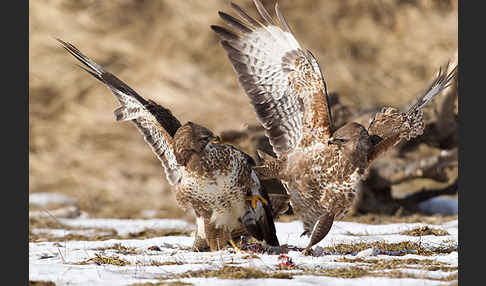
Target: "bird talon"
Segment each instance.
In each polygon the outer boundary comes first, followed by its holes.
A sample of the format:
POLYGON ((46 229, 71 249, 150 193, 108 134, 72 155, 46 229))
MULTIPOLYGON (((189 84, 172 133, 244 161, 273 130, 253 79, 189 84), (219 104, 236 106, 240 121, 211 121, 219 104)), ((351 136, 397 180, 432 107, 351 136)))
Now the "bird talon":
POLYGON ((228 241, 230 242, 230 243, 234 249, 235 253, 244 253, 242 254, 246 253, 238 247, 235 242, 232 239, 228 241))
POLYGON ((305 248, 302 252, 303 255, 307 256, 311 254, 312 249, 310 248, 305 248))
POLYGON ((246 199, 251 201, 253 209, 257 208, 256 207, 257 202, 262 202, 263 204, 268 205, 268 201, 264 198, 261 196, 250 196, 246 198, 246 199))

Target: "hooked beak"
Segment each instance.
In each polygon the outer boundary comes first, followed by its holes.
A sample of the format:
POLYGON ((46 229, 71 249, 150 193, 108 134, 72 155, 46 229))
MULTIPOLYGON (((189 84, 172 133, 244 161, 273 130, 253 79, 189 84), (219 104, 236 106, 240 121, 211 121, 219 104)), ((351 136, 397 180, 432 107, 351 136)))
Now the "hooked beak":
POLYGON ((340 146, 345 143, 349 141, 348 139, 344 139, 332 137, 328 139, 328 145, 332 144, 336 144, 336 145, 340 146))
POLYGON ((217 144, 221 144, 222 142, 221 137, 219 136, 213 136, 210 141, 212 143, 217 144))

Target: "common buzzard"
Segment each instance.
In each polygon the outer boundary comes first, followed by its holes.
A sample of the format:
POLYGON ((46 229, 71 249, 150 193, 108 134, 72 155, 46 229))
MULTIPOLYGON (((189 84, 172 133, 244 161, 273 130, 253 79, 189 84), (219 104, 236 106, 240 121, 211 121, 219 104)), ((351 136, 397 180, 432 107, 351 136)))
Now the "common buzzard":
POLYGON ((330 110, 326 82, 316 59, 309 50, 303 49, 293 35, 277 4, 275 5, 276 19, 272 18, 261 2, 253 0, 262 20, 253 18, 237 5, 231 2, 231 6, 240 19, 219 11, 220 17, 231 29, 214 25, 210 27, 218 34, 237 75, 239 83, 249 98, 272 146, 277 158, 262 154, 265 160, 264 165, 254 168, 262 177, 275 177, 281 179, 290 197, 290 202, 293 209, 303 222, 305 233, 312 236, 304 252, 308 253, 312 247, 326 236, 334 221, 343 217, 356 197, 357 185, 372 161, 385 151, 404 139, 408 140, 422 134, 424 127, 422 109, 432 98, 446 88, 455 74, 455 68, 447 75, 441 70, 437 78, 415 104, 405 112, 389 107, 385 108, 375 116, 368 129, 357 123, 351 122, 335 130, 330 110))
POLYGON ((211 251, 222 249, 228 241, 236 248, 231 236, 232 230, 239 231, 243 228, 258 240, 265 240, 270 246, 278 246, 279 242, 276 236, 269 197, 252 168, 256 164, 250 156, 228 144, 219 144, 219 138, 206 128, 190 121, 182 125, 177 118, 172 115, 171 111, 150 100, 145 100, 131 88, 112 74, 80 52, 75 46, 58 39, 64 48, 84 65, 83 69, 107 86, 121 105, 114 113, 116 121, 132 121, 160 161, 164 169, 168 182, 174 187, 178 204, 184 208, 193 208, 196 214, 197 226, 193 250, 204 250, 209 246, 211 251))

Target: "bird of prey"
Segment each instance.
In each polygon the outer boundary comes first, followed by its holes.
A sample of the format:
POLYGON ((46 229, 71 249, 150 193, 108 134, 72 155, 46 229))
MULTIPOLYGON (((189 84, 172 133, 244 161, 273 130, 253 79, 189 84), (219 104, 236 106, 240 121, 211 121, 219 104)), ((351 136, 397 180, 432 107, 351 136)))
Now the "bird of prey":
POLYGON ((417 103, 404 112, 390 107, 385 108, 376 115, 368 128, 353 122, 346 124, 335 131, 330 110, 326 82, 316 59, 310 51, 302 48, 294 36, 276 2, 275 6, 276 18, 272 18, 261 2, 253 0, 261 19, 255 19, 233 2, 231 6, 240 19, 220 11, 219 15, 229 28, 214 25, 210 27, 217 33, 238 77, 239 83, 249 98, 259 121, 262 125, 277 158, 264 153, 265 164, 254 168, 262 178, 275 177, 281 180, 290 196, 290 202, 294 211, 303 223, 305 234, 310 235, 310 241, 304 251, 307 255, 313 246, 326 236, 334 221, 343 217, 351 205, 357 194, 357 184, 364 175, 371 162, 381 154, 404 139, 408 140, 423 133, 424 126, 421 109, 435 96, 446 88, 455 74, 455 69, 447 75, 441 70, 437 78, 418 100, 417 103))
POLYGON ((151 100, 146 100, 126 84, 82 53, 73 45, 58 39, 62 46, 85 66, 79 66, 107 86, 121 105, 114 113, 116 121, 131 121, 143 135, 146 142, 161 162, 168 181, 174 188, 178 204, 184 209, 192 208, 196 215, 197 228, 193 248, 195 250, 205 250, 208 246, 211 251, 221 250, 229 241, 238 250, 230 235, 233 230, 245 229, 248 233, 257 239, 266 241, 270 246, 279 246, 268 195, 261 185, 258 177, 252 169, 255 163, 250 156, 230 145, 219 142, 219 138, 206 128, 195 123, 188 122, 183 125, 170 111, 151 100))

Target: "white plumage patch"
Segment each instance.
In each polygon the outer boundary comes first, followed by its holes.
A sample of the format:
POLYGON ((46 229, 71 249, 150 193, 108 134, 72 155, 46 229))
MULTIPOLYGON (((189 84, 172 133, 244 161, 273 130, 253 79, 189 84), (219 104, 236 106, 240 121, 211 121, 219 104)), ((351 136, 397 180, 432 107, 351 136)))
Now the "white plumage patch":
POLYGON ((214 211, 210 219, 210 221, 215 223, 216 228, 224 228, 228 230, 232 230, 236 228, 240 224, 238 220, 244 213, 245 201, 239 201, 233 203, 231 207, 223 210, 224 211, 216 210, 214 211))
POLYGON ((204 220, 202 217, 198 217, 196 218, 197 230, 197 236, 202 237, 200 238, 206 239, 205 227, 204 220))

